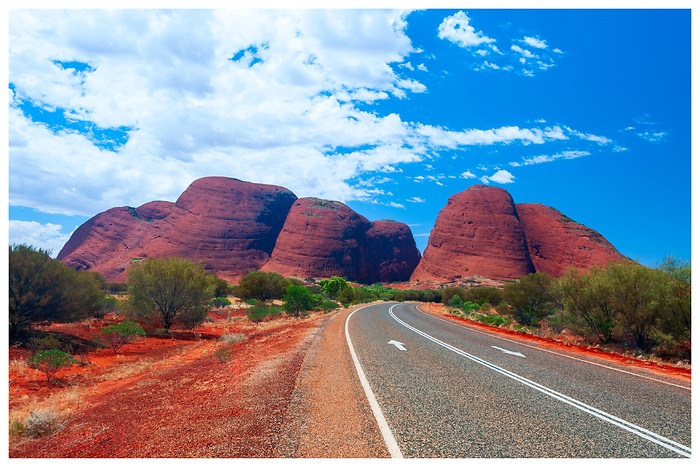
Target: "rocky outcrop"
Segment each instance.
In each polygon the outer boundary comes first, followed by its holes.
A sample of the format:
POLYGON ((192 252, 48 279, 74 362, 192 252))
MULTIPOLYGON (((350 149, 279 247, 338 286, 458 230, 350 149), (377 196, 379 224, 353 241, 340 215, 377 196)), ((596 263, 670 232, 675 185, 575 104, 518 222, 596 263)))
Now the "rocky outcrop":
POLYGON ((339 276, 362 283, 401 281, 408 279, 419 260, 420 256, 409 228, 405 224, 380 221, 372 223, 342 203, 314 198, 304 198, 296 201, 290 211, 270 260, 262 269, 266 271, 275 271, 287 276, 324 278, 339 276))
POLYGON ((147 203, 137 208, 125 207, 111 209, 97 215, 78 228, 56 258, 73 268, 99 271, 110 281, 122 281, 126 279, 125 271, 132 262, 146 258, 180 256, 203 263, 206 268, 227 279, 234 279, 250 271, 262 267, 269 259, 289 209, 297 198, 291 191, 281 187, 249 183, 225 177, 208 177, 194 181, 175 203, 159 201, 147 203))
POLYGON ((281 187, 251 183, 224 177, 208 177, 194 181, 181 195, 176 202, 154 201, 136 208, 128 207, 113 208, 97 215, 78 228, 57 258, 73 268, 99 271, 109 281, 125 281, 127 269, 132 262, 147 258, 179 256, 203 263, 207 269, 230 281, 235 281, 250 271, 259 269, 278 272, 287 276, 324 278, 339 275, 358 282, 397 281, 408 280, 420 257, 410 230, 405 224, 385 222, 372 223, 342 203, 311 198, 298 199, 291 191, 281 187))
POLYGON ((474 185, 466 190, 450 197, 446 206, 440 211, 422 259, 411 277, 411 281, 453 281, 476 275, 498 280, 514 279, 535 271, 533 264, 530 258, 526 239, 511 195, 501 188, 478 185, 474 185))
POLYGON ((448 203, 440 212, 421 261, 411 277, 411 281, 426 282, 437 284, 449 282, 462 283, 466 280, 481 282, 485 279, 504 281, 517 278, 536 271, 543 272, 558 277, 571 267, 583 269, 604 265, 612 261, 625 261, 624 257, 599 233, 572 220, 553 208, 538 204, 514 204, 512 197, 502 188, 476 185, 449 198, 448 203))
POLYGON ((541 204, 517 204, 516 209, 525 233, 531 259, 536 270, 558 277, 562 275, 568 268, 588 269, 594 266, 602 266, 610 262, 627 260, 603 236, 594 230, 574 221, 555 209, 541 204))

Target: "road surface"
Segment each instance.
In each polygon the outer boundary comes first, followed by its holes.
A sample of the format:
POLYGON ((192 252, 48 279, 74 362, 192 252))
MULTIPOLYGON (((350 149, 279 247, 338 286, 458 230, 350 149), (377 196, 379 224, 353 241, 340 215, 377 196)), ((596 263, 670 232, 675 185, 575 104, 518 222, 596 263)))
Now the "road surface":
POLYGON ((566 356, 530 343, 508 340, 498 335, 463 326, 422 312, 412 303, 381 303, 360 308, 348 317, 345 326, 346 336, 361 379, 365 379, 365 388, 389 449, 394 457, 485 458, 561 457, 570 458, 690 458, 691 430, 691 394, 689 382, 640 370, 633 370, 591 358, 566 356))

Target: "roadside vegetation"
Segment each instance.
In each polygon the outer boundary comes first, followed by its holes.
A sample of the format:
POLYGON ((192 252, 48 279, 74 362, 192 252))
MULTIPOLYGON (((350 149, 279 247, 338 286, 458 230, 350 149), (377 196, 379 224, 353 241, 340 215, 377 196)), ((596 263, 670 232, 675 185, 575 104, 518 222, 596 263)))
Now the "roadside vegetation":
POLYGON ((650 268, 634 263, 612 263, 605 267, 596 267, 586 272, 572 269, 559 278, 554 278, 542 273, 534 273, 507 284, 503 290, 478 288, 471 289, 447 288, 443 290, 443 303, 450 307, 452 314, 489 324, 540 335, 558 334, 564 331, 579 338, 581 342, 658 358, 663 360, 691 362, 691 264, 668 257, 657 268, 650 268))
MULTIPOLYGON (((506 284, 504 288, 484 287, 465 288, 452 286, 434 290, 401 290, 380 284, 354 285, 338 275, 324 280, 286 278, 274 272, 252 271, 233 286, 206 271, 202 265, 181 258, 151 259, 133 263, 128 270, 126 284, 109 283, 98 273, 74 270, 51 258, 49 252, 24 245, 12 245, 9 251, 9 337, 12 345, 30 354, 12 365, 41 371, 44 385, 53 388, 66 386, 60 375, 71 365, 87 365, 86 352, 108 347, 117 359, 125 346, 147 336, 177 336, 184 332, 197 337, 196 329, 216 315, 231 318, 232 309, 237 311, 236 319, 248 319, 256 327, 286 315, 294 319, 303 319, 311 313, 328 313, 343 307, 378 301, 410 301, 442 303, 456 316, 486 324, 539 335, 554 336, 566 333, 582 343, 654 357, 669 361, 690 363, 691 345, 691 264, 669 257, 654 269, 634 263, 614 264, 584 272, 572 269, 558 279, 541 273, 531 274, 506 284), (83 322, 100 323, 92 341, 44 331, 52 323, 83 322)), ((38 436, 60 429, 62 422, 40 407, 20 423, 15 420, 11 433, 38 436)), ((246 341, 245 334, 226 331, 212 355, 223 364, 235 359, 236 346, 246 341)))

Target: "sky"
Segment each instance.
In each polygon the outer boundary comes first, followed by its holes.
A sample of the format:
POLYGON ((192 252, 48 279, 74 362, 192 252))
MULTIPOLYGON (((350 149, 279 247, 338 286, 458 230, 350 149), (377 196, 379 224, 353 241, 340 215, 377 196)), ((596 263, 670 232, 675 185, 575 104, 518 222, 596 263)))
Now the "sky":
POLYGON ((343 202, 370 220, 391 219, 408 224, 422 252, 436 218, 450 196, 478 183, 507 189, 516 203, 543 203, 600 232, 624 255, 652 267, 668 256, 691 259, 691 10, 677 10, 425 9, 416 11, 375 9, 155 10, 22 9, 8 10, 8 241, 49 249, 55 257, 78 225, 113 206, 137 206, 153 200, 175 201, 193 180, 207 176, 224 176, 287 187, 300 197, 314 196, 343 202))

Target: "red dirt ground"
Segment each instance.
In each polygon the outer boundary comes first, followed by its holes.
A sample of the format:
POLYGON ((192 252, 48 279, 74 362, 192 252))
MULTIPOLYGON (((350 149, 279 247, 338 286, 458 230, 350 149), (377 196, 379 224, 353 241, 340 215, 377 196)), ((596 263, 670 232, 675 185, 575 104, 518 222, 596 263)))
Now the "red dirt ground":
MULTIPOLYGON (((9 421, 24 421, 31 410, 50 409, 57 413, 66 426, 53 435, 33 439, 26 436, 11 436, 9 440, 9 458, 65 457, 110 458, 143 457, 272 457, 276 437, 295 384, 296 376, 310 341, 308 337, 328 317, 319 313, 303 319, 283 317, 257 324, 250 322, 239 310, 230 317, 212 315, 213 322, 204 324, 196 332, 174 330, 171 337, 147 337, 126 345, 116 355, 109 349, 90 352, 85 357, 88 363, 64 369, 59 373, 59 385, 49 385, 43 373, 26 366, 27 350, 11 349, 9 371, 9 421), (246 342, 227 346, 234 350, 231 360, 222 364, 213 352, 224 345, 218 338, 225 333, 241 333, 247 336, 246 342)), ((107 322, 101 320, 77 324, 53 324, 43 330, 69 334, 91 340, 107 322)))

